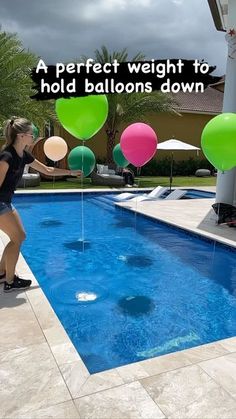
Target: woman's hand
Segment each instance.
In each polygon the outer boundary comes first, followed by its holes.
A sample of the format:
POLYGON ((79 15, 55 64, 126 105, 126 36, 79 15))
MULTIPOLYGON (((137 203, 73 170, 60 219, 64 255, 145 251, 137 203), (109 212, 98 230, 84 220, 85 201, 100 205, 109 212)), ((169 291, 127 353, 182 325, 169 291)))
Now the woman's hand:
POLYGON ((79 177, 83 175, 83 172, 80 170, 71 170, 70 173, 71 176, 79 177))

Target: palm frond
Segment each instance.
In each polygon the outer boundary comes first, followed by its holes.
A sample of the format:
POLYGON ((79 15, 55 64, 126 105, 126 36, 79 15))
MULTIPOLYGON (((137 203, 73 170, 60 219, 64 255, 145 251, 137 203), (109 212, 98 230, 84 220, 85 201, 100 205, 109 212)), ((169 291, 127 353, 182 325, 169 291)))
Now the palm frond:
POLYGON ((20 40, 18 39, 16 34, 12 34, 0 31, 0 125, 2 125, 3 121, 14 115, 23 116, 31 120, 37 125, 43 125, 46 120, 55 119, 55 115, 53 103, 50 101, 37 101, 30 98, 37 92, 33 88, 33 82, 30 76, 31 69, 36 66, 38 59, 36 56, 23 48, 20 40))

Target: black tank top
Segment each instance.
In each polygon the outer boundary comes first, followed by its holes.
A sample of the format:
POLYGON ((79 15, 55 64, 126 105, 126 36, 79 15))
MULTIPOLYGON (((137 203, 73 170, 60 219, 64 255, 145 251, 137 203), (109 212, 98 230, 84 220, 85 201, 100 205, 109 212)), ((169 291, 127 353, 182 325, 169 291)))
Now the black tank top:
POLYGON ((0 161, 4 161, 8 163, 9 167, 4 180, 0 188, 0 202, 10 203, 15 190, 17 185, 23 174, 24 168, 26 164, 30 164, 35 160, 33 156, 28 151, 24 150, 22 158, 19 156, 13 146, 7 146, 4 150, 0 152, 0 161))

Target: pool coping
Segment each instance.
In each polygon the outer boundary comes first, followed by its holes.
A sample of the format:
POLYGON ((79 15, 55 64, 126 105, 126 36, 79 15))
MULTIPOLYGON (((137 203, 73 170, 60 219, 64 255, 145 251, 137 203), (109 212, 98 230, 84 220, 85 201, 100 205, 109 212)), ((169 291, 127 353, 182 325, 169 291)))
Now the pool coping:
MULTIPOLYGON (((27 278, 33 279, 32 288, 24 293, 38 323, 45 340, 52 354, 58 369, 69 391, 72 400, 80 399, 89 396, 135 382, 143 383, 140 380, 193 365, 197 365, 204 361, 222 357, 230 354, 236 352, 236 337, 224 339, 169 354, 163 355, 93 374, 90 374, 57 316, 21 253, 17 266, 17 273, 27 278)), ((0 237, 4 244, 6 243, 6 238, 4 234, 0 234, 0 237)), ((180 228, 175 223, 174 227, 180 228)), ((29 415, 32 417, 32 410, 29 415)), ((181 226, 180 230, 185 230, 181 226)))

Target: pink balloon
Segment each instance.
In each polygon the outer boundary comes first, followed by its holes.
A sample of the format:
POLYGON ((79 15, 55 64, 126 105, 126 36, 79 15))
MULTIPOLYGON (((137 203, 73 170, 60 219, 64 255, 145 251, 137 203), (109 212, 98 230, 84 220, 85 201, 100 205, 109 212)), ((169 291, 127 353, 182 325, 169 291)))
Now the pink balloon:
POLYGON ((128 126, 123 132, 121 136, 120 142, 120 146, 124 155, 126 159, 136 167, 140 167, 146 164, 154 155, 156 151, 157 147, 157 137, 155 132, 149 125, 142 123, 135 123, 128 126))

